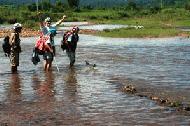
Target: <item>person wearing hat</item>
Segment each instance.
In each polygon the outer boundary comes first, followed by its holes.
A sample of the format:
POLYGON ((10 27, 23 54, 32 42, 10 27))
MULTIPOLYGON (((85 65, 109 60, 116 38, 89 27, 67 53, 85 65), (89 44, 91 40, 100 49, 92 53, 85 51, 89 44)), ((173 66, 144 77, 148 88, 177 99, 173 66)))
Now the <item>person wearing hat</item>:
POLYGON ((63 38, 61 48, 62 46, 63 52, 66 48, 67 57, 68 55, 70 62, 70 67, 72 67, 74 65, 75 61, 75 53, 76 55, 75 51, 77 47, 77 43, 79 39, 78 32, 79 32, 79 28, 76 26, 74 26, 71 31, 69 31, 65 34, 63 38), (64 45, 64 49, 63 47, 64 45))
POLYGON ((54 51, 54 56, 55 54, 55 47, 54 38, 56 34, 56 29, 57 31, 56 26, 57 26, 61 24, 64 20, 66 18, 65 14, 62 19, 58 21, 54 24, 51 24, 51 22, 52 22, 50 17, 48 17, 43 21, 45 22, 41 22, 40 26, 41 32, 42 30, 43 35, 50 35, 51 41, 50 40, 52 47, 53 45, 54 51))
POLYGON ((41 22, 40 27, 41 30, 43 35, 45 36, 49 36, 50 39, 46 42, 46 47, 48 48, 47 52, 46 50, 43 56, 44 62, 44 70, 48 70, 46 71, 50 70, 50 69, 52 65, 53 58, 55 55, 55 47, 54 38, 56 34, 56 26, 62 23, 66 17, 65 14, 62 19, 56 22, 55 24, 51 24, 51 19, 52 18, 48 17, 43 21, 45 22, 41 22))
POLYGON ((20 39, 19 34, 20 34, 22 29, 22 25, 19 23, 15 23, 13 26, 13 32, 12 32, 10 37, 9 44, 11 45, 10 54, 10 59, 11 69, 12 73, 18 72, 17 71, 17 66, 19 66, 19 53, 21 52, 20 39))

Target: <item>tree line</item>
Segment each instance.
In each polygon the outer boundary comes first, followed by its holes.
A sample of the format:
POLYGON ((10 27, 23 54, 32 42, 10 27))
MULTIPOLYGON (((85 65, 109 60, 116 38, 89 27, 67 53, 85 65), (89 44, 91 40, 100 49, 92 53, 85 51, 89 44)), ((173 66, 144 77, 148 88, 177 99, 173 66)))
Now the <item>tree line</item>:
MULTIPOLYGON (((42 12, 44 17, 40 18, 42 19, 47 16, 53 17, 51 18, 55 20, 60 19, 64 12, 64 14, 68 15, 67 21, 81 21, 92 20, 96 21, 107 20, 116 20, 126 18, 124 19, 130 18, 147 16, 151 16, 156 14, 160 15, 165 18, 169 18, 171 14, 175 15, 179 15, 181 17, 188 15, 189 15, 190 9, 190 0, 135 0, 128 0, 127 3, 119 6, 115 6, 107 8, 103 7, 94 7, 88 6, 88 4, 85 6, 80 6, 81 3, 86 1, 84 0, 64 0, 66 1, 58 0, 54 0, 52 3, 52 0, 38 0, 38 11, 42 12), (152 3, 148 3, 152 6, 148 6, 147 2, 149 1, 155 2, 154 4, 152 3), (142 4, 144 4, 147 6, 142 6, 142 4), (166 15, 165 17, 163 16, 166 15)), ((24 23, 29 27, 33 27, 37 25, 35 23, 39 21, 39 19, 36 12, 37 12, 37 5, 36 3, 32 3, 30 4, 22 4, 17 6, 11 5, 6 6, 0 5, 0 24, 5 23, 13 23, 16 21, 23 23, 24 23)), ((106 0, 101 0, 104 1, 106 0)), ((174 16, 177 17, 179 16, 174 16)))

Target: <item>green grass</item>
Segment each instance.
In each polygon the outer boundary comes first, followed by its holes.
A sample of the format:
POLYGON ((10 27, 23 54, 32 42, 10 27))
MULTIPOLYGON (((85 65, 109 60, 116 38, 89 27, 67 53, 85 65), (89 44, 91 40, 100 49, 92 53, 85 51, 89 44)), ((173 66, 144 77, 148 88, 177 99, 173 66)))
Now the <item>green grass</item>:
POLYGON ((134 38, 150 37, 161 37, 176 36, 180 34, 181 32, 175 29, 167 28, 169 29, 155 28, 149 28, 137 29, 127 28, 123 28, 121 29, 109 30, 105 30, 101 32, 98 32, 96 35, 107 37, 120 37, 124 38, 129 37, 129 38, 136 37, 134 38))
POLYGON ((89 10, 87 11, 83 11, 79 13, 75 12, 73 12, 71 16, 71 13, 68 17, 76 18, 80 21, 85 21, 83 20, 92 21, 98 22, 104 20, 102 21, 107 20, 111 20, 116 18, 120 18, 118 17, 118 13, 116 11, 112 10, 89 10))

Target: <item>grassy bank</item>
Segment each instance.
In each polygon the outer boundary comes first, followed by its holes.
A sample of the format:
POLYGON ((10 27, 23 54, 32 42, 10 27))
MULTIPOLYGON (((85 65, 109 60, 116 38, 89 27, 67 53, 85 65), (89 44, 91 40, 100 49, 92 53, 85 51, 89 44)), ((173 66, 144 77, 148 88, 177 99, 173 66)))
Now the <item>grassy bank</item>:
POLYGON ((112 10, 99 10, 83 11, 79 13, 74 12, 71 17, 77 21, 89 21, 102 24, 122 24, 132 26, 142 26, 145 27, 141 29, 129 28, 124 28, 112 30, 107 29, 101 32, 97 32, 96 36, 97 35, 101 36, 116 37, 170 37, 183 35, 188 36, 190 36, 190 32, 185 32, 180 30, 179 27, 190 27, 190 11, 182 8, 166 8, 154 13, 148 12, 148 10, 143 10, 140 12, 138 12, 134 10, 132 11, 116 10, 110 9, 112 10))
POLYGON ((128 37, 132 38, 133 37, 137 38, 148 37, 164 37, 173 36, 177 36, 182 33, 179 33, 181 32, 175 29, 169 29, 171 28, 166 29, 156 28, 158 29, 153 28, 149 28, 137 29, 122 28, 122 29, 109 30, 105 30, 101 32, 99 32, 96 34, 100 36, 111 37, 121 37, 123 38, 128 37))
POLYGON ((186 32, 182 31, 179 27, 185 27, 183 26, 189 27, 190 25, 187 20, 168 20, 164 21, 160 19, 158 19, 154 17, 149 17, 145 18, 139 18, 123 20, 116 20, 104 22, 104 23, 123 24, 131 26, 143 26, 143 28, 139 29, 137 29, 133 27, 110 30, 106 29, 104 31, 98 32, 97 31, 97 35, 101 36, 110 37, 138 37, 136 38, 145 37, 165 37, 182 36, 190 36, 190 32, 186 32))
POLYGON ((41 16, 39 17, 36 12, 32 11, 25 6, 18 7, 0 7, 0 24, 14 23, 14 21, 22 23, 24 27, 33 29, 38 30, 39 28, 39 21, 44 20, 47 16, 52 17, 53 21, 57 21, 59 19, 64 15, 68 15, 66 21, 86 21, 99 24, 123 24, 131 26, 139 25, 145 27, 141 29, 130 28, 126 28, 111 30, 105 30, 101 32, 97 32, 96 35, 113 37, 160 37, 177 36, 183 34, 189 35, 189 32, 183 32, 177 28, 179 27, 190 26, 190 11, 184 8, 174 8, 153 9, 146 8, 142 9, 130 9, 126 7, 122 8, 123 7, 113 8, 91 9, 78 9, 80 10, 67 9, 63 10, 65 11, 55 12, 53 10, 45 11, 41 11, 41 16))

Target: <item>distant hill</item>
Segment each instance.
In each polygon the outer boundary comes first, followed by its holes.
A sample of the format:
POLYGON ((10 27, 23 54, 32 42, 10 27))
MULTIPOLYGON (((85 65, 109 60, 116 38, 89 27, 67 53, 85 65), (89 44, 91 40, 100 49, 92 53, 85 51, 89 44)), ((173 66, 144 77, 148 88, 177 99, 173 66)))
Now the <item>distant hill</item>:
POLYGON ((15 4, 13 5, 17 5, 29 3, 29 4, 35 2, 35 0, 0 0, 0 4, 3 5, 11 4, 11 5, 15 4))
MULTIPOLYGON (((127 3, 127 0, 80 0, 80 6, 87 6, 98 7, 96 6, 103 7, 109 7, 115 5, 122 5, 123 3, 127 3)), ((0 4, 3 5, 12 4, 17 5, 24 4, 28 4, 35 3, 37 0, 0 0, 0 4)), ((50 2, 54 3, 57 1, 55 0, 50 0, 50 2)), ((63 2, 67 2, 67 0, 60 0, 63 2)), ((42 0, 38 0, 39 2, 44 1, 42 0)))

